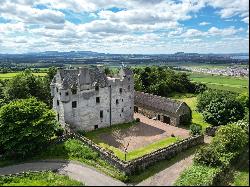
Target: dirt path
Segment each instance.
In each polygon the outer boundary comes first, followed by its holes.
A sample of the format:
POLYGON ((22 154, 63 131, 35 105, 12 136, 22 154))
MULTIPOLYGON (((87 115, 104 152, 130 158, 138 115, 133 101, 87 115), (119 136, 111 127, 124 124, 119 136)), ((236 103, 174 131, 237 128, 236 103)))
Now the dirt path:
MULTIPOLYGON (((193 161, 194 154, 191 155, 183 159, 158 173, 150 177, 138 184, 138 186, 172 186, 182 172, 188 167, 192 165, 193 161)), ((205 136, 205 143, 210 143, 212 138, 207 136, 205 136)))
POLYGON ((48 160, 44 161, 40 161, 21 164, 9 166, 4 167, 0 168, 0 175, 16 174, 19 173, 31 171, 35 171, 56 170, 60 174, 66 175, 75 180, 82 182, 86 185, 91 186, 125 186, 125 184, 120 181, 116 180, 109 176, 103 174, 91 167, 78 162, 72 161, 51 160, 48 160))

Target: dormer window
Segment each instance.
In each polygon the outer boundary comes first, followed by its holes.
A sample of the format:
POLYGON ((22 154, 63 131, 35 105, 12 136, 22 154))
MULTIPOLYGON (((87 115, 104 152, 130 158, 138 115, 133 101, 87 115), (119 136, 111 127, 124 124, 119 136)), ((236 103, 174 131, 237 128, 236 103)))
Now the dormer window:
POLYGON ((97 84, 95 87, 95 91, 99 91, 99 86, 97 84))
POLYGON ((71 88, 71 91, 73 95, 77 93, 77 91, 76 87, 72 87, 74 88, 71 88))

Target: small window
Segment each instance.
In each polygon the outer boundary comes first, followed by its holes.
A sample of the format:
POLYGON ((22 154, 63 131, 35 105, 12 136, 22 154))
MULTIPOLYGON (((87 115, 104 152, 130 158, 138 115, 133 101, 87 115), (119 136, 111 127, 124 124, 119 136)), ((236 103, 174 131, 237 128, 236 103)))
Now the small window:
POLYGON ((128 81, 130 81, 130 77, 128 77, 128 81))
POLYGON ((96 92, 97 91, 99 91, 99 86, 97 84, 95 87, 96 92))
POLYGON ((57 100, 57 106, 59 106, 59 100, 57 100))
POLYGON ((122 101, 123 103, 123 98, 122 101))
POLYGON ((58 88, 56 88, 56 92, 58 92, 58 88))
POLYGON ((128 85, 128 89, 130 92, 130 85, 128 85))
POLYGON ((78 102, 74 101, 72 103, 72 108, 76 108, 77 107, 77 103, 78 102))
POLYGON ((68 96, 70 94, 67 92, 65 92, 65 95, 68 96))
POLYGON ((60 118, 59 113, 58 112, 57 116, 58 122, 60 118))
POLYGON ((119 104, 119 100, 117 98, 116 100, 116 104, 119 104))
POLYGON ((94 129, 98 129, 98 125, 96 125, 95 124, 94 129))
POLYGON ((124 112, 124 111, 123 107, 121 111, 124 112))
POLYGON ((59 95, 61 95, 61 92, 59 92, 59 95))
POLYGON ((120 95, 122 92, 122 88, 119 89, 120 95))
POLYGON ((76 94, 77 93, 77 89, 76 88, 72 88, 71 90, 72 94, 76 94))
POLYGON ((103 111, 101 109, 100 114, 100 118, 103 118, 103 111))
POLYGON ((96 97, 96 103, 100 103, 100 97, 96 97))

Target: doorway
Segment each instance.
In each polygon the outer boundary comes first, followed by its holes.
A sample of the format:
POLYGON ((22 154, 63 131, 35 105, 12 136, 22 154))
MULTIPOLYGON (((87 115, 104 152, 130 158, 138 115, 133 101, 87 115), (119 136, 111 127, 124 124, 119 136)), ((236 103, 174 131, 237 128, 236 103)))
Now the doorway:
POLYGON ((157 120, 161 121, 160 120, 160 115, 158 113, 157 118, 157 120))
POLYGON ((170 124, 170 117, 166 116, 163 116, 163 122, 169 124, 170 124))

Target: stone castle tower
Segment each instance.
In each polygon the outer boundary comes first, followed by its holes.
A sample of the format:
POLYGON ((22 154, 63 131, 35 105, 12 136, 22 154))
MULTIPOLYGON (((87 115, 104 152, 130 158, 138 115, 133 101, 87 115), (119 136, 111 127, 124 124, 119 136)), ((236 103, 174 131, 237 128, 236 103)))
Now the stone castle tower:
POLYGON ((112 78, 106 76, 102 67, 83 67, 76 69, 58 69, 58 70, 51 83, 51 94, 53 97, 53 108, 57 113, 57 119, 64 127, 67 123, 72 128, 78 130, 84 130, 88 131, 99 128, 121 123, 130 122, 135 118, 133 117, 134 111, 134 83, 132 70, 124 67, 120 69, 119 74, 112 78))

